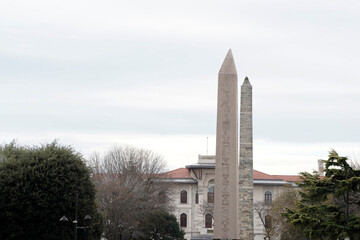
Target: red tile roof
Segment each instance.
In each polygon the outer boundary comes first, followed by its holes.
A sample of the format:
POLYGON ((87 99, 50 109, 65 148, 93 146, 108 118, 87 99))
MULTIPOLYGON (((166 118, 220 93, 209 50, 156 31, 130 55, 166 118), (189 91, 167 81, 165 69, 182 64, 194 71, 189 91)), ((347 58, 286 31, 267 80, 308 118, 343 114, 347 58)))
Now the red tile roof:
POLYGON ((253 179, 262 180, 282 180, 276 177, 277 176, 267 174, 256 170, 253 170, 253 179))
MULTIPOLYGON (((253 170, 253 178, 257 180, 283 180, 289 182, 291 182, 302 181, 302 180, 299 175, 271 175, 255 170, 253 170)), ((165 173, 166 178, 179 179, 192 179, 190 172, 190 170, 186 168, 179 168, 165 173)))
POLYGON ((283 179, 284 181, 293 182, 302 181, 301 177, 298 175, 274 175, 272 176, 276 177, 280 179, 283 179))
POLYGON ((186 168, 180 168, 173 170, 165 173, 166 177, 169 178, 183 178, 181 179, 188 178, 192 178, 190 174, 190 170, 186 168))

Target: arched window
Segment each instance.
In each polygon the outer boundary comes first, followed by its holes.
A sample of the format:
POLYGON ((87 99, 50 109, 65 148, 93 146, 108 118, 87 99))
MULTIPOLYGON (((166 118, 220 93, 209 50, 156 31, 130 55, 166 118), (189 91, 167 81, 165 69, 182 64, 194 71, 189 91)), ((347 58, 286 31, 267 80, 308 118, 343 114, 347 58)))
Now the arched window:
POLYGON ((183 212, 180 216, 180 226, 183 227, 187 227, 187 215, 184 213, 183 212))
POLYGON ((208 214, 205 215, 205 228, 212 228, 212 215, 208 213, 208 214))
POLYGON ((209 188, 208 189, 208 193, 207 197, 208 199, 208 203, 214 203, 214 186, 213 186, 209 188))
POLYGON ((270 215, 266 215, 265 218, 265 228, 268 230, 272 228, 272 217, 270 215))
POLYGON ((198 204, 199 200, 199 196, 198 191, 196 191, 195 196, 195 204, 198 204))
POLYGON ((180 203, 186 204, 187 202, 187 191, 183 190, 182 192, 181 190, 180 197, 180 203))
POLYGON ((270 191, 266 191, 268 192, 265 192, 265 201, 264 201, 266 205, 270 205, 272 202, 272 193, 270 191))

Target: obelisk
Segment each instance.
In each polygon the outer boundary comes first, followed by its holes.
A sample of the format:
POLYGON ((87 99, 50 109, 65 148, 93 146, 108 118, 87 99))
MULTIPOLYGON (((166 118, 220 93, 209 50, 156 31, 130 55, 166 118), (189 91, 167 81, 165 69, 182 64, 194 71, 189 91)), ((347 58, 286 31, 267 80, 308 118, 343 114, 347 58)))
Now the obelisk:
POLYGON ((240 149, 239 172, 239 214, 240 236, 240 240, 254 240, 253 211, 253 138, 252 115, 252 87, 247 77, 246 77, 241 87, 240 117, 240 149))
POLYGON ((218 75, 218 94, 217 117, 216 144, 215 188, 214 215, 214 239, 239 239, 238 214, 238 83, 237 74, 233 57, 230 49, 227 54, 218 75))

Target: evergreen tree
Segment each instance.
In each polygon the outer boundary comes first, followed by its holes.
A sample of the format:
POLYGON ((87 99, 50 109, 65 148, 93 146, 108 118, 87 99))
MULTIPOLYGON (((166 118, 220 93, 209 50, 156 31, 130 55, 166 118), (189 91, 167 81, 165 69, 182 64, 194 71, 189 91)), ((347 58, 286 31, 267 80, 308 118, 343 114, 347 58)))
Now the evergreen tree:
POLYGON ((311 174, 306 172, 302 173, 303 178, 303 182, 299 184, 301 199, 298 203, 298 209, 288 209, 284 215, 292 225, 302 230, 309 239, 343 239, 348 238, 351 240, 360 240, 360 170, 353 169, 348 163, 346 157, 340 157, 333 149, 329 154, 329 159, 325 161, 326 166, 325 170, 326 174, 322 179, 317 173, 311 174))
MULTIPOLYGON (((89 239, 99 239, 101 232, 101 218, 96 208, 95 199, 95 188, 90 177, 90 171, 83 162, 83 157, 71 147, 65 146, 60 146, 55 140, 55 142, 37 147, 31 147, 19 146, 14 142, 0 146, 0 222, 1 229, 0 234, 0 239, 60 239, 61 235, 61 226, 59 220, 64 215, 68 218, 69 222, 65 232, 67 239, 73 238, 73 234, 74 227, 72 223, 75 213, 75 194, 78 193, 79 198, 78 221, 80 226, 84 225, 83 219, 86 215, 90 215, 92 219, 89 232, 89 239)), ((82 234, 79 228, 79 239, 81 239, 82 234)))
POLYGON ((145 218, 143 220, 140 225, 141 226, 141 230, 144 235, 144 239, 156 239, 160 238, 165 240, 176 239, 183 239, 185 233, 180 228, 175 216, 164 211, 159 210, 151 213, 145 218))

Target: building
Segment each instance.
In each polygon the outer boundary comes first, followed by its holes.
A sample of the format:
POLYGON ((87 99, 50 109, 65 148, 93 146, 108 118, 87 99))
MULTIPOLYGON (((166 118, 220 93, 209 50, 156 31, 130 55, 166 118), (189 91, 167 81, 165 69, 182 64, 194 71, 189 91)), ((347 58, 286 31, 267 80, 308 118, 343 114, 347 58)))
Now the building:
MULTIPOLYGON (((215 156, 203 155, 199 155, 197 163, 181 168, 170 171, 166 173, 167 181, 174 183, 173 199, 175 208, 172 213, 177 217, 181 227, 186 232, 185 239, 203 239, 212 238, 213 230, 213 205, 215 196, 214 189, 216 187, 215 178, 215 156)), ((295 181, 300 181, 299 175, 270 175, 259 171, 253 170, 254 202, 263 201, 267 204, 270 204, 275 196, 282 191, 283 186, 287 184, 294 184, 295 181)), ((255 211, 254 212, 254 240, 264 240, 264 227, 255 211)))

